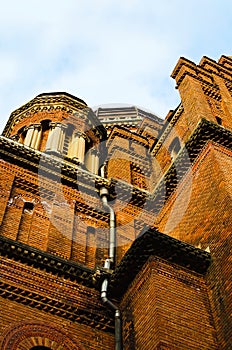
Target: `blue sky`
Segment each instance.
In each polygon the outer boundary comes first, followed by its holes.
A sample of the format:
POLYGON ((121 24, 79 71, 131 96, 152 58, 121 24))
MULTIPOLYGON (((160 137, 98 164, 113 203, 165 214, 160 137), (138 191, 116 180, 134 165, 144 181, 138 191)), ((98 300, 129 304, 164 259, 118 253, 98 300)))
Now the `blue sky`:
POLYGON ((140 106, 150 110, 164 118, 169 110, 175 108, 179 101, 179 96, 170 75, 179 57, 184 56, 198 64, 203 54, 217 60, 223 54, 232 56, 232 0, 215 1, 205 0, 186 1, 182 0, 142 0, 68 0, 64 1, 54 0, 15 1, 9 0, 1 4, 0 21, 0 112, 1 130, 12 111, 42 92, 57 91, 65 91, 83 99, 92 107, 110 103, 126 103, 140 106))

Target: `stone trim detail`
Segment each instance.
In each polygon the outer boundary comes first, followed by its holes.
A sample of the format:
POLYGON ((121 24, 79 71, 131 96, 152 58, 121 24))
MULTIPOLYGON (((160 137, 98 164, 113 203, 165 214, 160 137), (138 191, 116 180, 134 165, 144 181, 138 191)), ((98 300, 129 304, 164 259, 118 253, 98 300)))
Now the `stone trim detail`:
POLYGON ((0 236, 0 255, 9 257, 26 264, 37 268, 44 269, 48 272, 52 272, 54 274, 68 278, 79 283, 87 286, 92 287, 92 277, 95 271, 86 267, 71 261, 65 260, 59 257, 40 250, 32 247, 28 245, 18 242, 2 236, 0 236))
POLYGON ((3 341, 1 345, 1 350, 18 350, 19 348, 22 350, 27 350, 31 347, 38 345, 43 345, 49 347, 53 350, 57 350, 59 347, 59 350, 84 350, 84 347, 71 339, 70 335, 66 334, 63 330, 53 326, 49 324, 45 324, 40 322, 20 322, 22 323, 15 324, 3 334, 3 341))

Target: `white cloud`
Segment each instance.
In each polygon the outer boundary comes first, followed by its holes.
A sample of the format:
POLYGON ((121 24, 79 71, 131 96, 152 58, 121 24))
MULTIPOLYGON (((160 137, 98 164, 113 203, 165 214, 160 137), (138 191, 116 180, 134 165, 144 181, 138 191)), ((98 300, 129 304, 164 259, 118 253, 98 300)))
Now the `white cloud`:
POLYGON ((228 27, 231 22, 231 5, 229 0, 225 0, 224 5, 207 0, 191 2, 163 0, 162 2, 147 0, 142 1, 136 0, 69 0, 65 1, 23 0, 17 2, 12 0, 2 4, 0 17, 0 119, 3 124, 11 111, 43 91, 67 91, 82 98, 91 105, 98 105, 103 103, 122 102, 144 106, 163 116, 180 101, 173 83, 169 76, 179 57, 184 55, 193 60, 199 60, 204 54, 216 59, 223 53, 229 53, 231 32, 228 27))

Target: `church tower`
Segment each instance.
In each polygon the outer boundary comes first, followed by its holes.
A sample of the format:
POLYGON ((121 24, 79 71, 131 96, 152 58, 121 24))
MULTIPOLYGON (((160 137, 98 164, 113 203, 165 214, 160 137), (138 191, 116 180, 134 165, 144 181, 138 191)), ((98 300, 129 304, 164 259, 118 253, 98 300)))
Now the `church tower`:
POLYGON ((12 113, 1 136, 0 187, 0 274, 0 350, 133 350, 170 350, 229 349, 232 339, 231 312, 232 308, 231 271, 231 226, 232 86, 232 59, 223 55, 217 62, 204 56, 198 65, 181 57, 172 73, 177 85, 181 99, 180 105, 162 120, 155 115, 134 106, 105 108, 92 111, 84 101, 65 92, 45 93, 39 95, 12 113))

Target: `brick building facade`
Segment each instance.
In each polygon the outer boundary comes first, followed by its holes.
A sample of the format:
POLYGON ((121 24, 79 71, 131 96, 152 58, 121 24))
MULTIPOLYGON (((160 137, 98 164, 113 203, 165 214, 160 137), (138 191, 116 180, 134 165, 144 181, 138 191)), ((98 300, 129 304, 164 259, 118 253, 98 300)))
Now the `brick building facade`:
POLYGON ((180 94, 181 102, 175 110, 169 112, 164 121, 152 114, 135 107, 101 108, 94 112, 81 100, 67 93, 46 93, 39 95, 12 113, 0 139, 1 146, 0 247, 1 273, 0 284, 0 350, 98 350, 102 349, 147 350, 194 350, 232 349, 232 262, 231 257, 232 197, 232 57, 222 56, 217 62, 204 56, 198 65, 184 58, 180 58, 172 74, 180 94))

